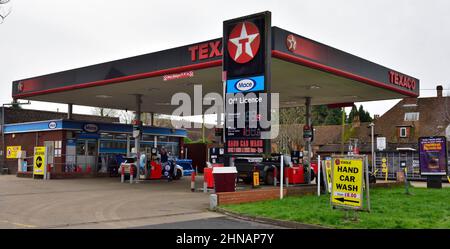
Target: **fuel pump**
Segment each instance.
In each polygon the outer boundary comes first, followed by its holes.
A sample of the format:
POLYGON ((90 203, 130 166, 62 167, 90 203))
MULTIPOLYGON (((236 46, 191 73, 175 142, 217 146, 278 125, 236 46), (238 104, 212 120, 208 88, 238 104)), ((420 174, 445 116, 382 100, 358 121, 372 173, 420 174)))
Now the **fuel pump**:
POLYGON ((213 147, 209 149, 209 154, 210 156, 209 161, 213 164, 223 164, 224 162, 224 148, 213 147))
POLYGON ((157 152, 157 148, 151 148, 150 162, 146 165, 148 165, 149 175, 149 179, 160 179, 162 176, 162 168, 161 164, 158 159, 157 152))

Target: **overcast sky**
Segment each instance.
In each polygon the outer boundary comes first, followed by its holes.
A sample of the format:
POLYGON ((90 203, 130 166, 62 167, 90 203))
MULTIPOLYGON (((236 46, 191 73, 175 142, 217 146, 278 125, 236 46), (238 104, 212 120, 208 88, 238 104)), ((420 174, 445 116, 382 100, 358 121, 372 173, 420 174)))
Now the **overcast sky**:
MULTIPOLYGON (((367 1, 360 0, 344 1, 297 0, 293 1, 245 1, 241 0, 213 1, 177 1, 169 0, 161 1, 139 0, 116 1, 112 0, 91 0, 87 1, 71 0, 11 0, 10 6, 13 10, 0 26, 0 103, 7 103, 11 101, 11 81, 16 80, 161 50, 219 37, 221 37, 223 20, 266 10, 272 11, 272 24, 415 77, 420 79, 421 97, 434 96, 436 84, 442 84, 446 90, 450 88, 450 1, 377 0, 367 1)), ((398 100, 361 103, 373 114, 382 114, 394 105, 398 100)), ((65 111, 65 106, 33 103, 32 108, 65 111)), ((88 108, 75 107, 74 112, 90 112, 88 108)))

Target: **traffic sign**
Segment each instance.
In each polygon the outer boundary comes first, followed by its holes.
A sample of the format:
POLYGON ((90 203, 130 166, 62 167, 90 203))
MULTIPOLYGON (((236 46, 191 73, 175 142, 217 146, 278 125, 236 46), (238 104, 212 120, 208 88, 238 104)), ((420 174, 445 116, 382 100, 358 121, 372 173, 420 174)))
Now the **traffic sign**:
POLYGON ((35 147, 34 150, 34 158, 33 171, 34 175, 43 175, 45 174, 46 156, 46 147, 41 146, 39 147, 35 147))
POLYGON ((338 157, 332 159, 332 185, 331 202, 333 206, 341 206, 354 209, 361 209, 363 201, 363 158, 352 158, 338 157))

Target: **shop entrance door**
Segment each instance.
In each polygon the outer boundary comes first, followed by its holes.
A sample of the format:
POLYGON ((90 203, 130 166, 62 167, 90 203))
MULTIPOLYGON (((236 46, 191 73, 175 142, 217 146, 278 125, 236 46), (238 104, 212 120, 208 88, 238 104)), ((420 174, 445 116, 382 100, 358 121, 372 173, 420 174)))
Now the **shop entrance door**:
POLYGON ((94 172, 97 167, 97 156, 98 148, 97 144, 98 144, 97 140, 83 140, 79 139, 81 140, 77 140, 77 165, 81 167, 84 173, 86 171, 88 164, 94 172))

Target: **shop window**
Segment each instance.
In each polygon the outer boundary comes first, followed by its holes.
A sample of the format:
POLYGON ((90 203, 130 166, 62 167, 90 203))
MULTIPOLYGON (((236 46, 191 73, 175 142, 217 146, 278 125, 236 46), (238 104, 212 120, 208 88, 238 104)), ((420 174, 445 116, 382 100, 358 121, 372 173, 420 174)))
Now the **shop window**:
POLYGON ((97 153, 97 149, 96 142, 89 141, 88 144, 88 156, 95 156, 97 153))
POLYGON ((85 145, 85 141, 78 141, 76 147, 76 151, 77 155, 81 156, 85 156, 86 150, 85 145))
POLYGON ((62 141, 54 141, 54 157, 61 157, 62 153, 62 141))
POLYGON ((154 136, 152 135, 143 135, 142 140, 145 141, 154 141, 154 136))
POLYGON ((168 141, 171 142, 179 142, 179 137, 169 137, 168 141))

